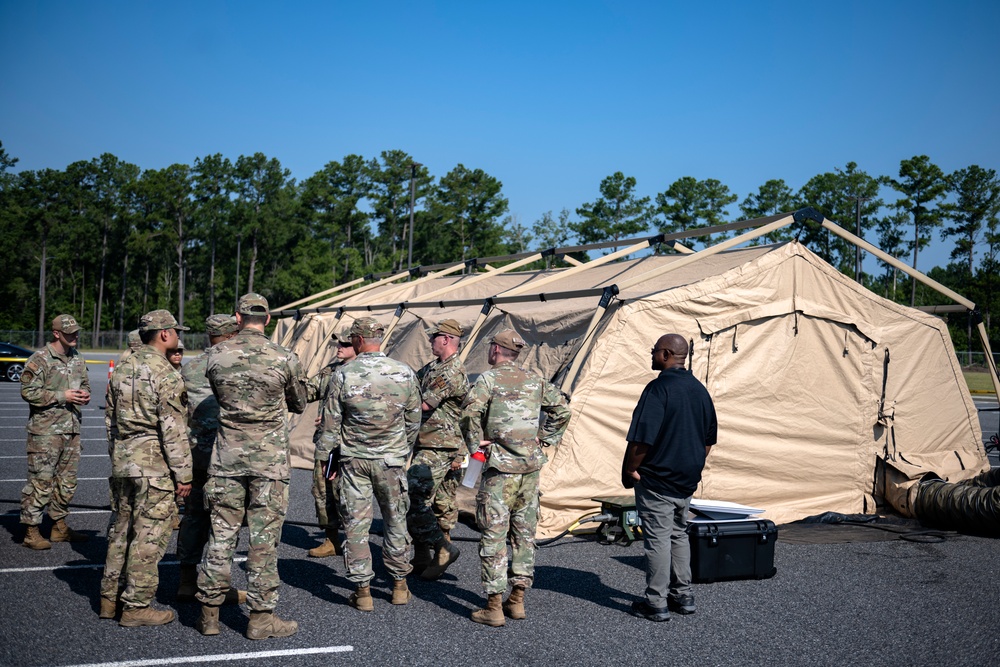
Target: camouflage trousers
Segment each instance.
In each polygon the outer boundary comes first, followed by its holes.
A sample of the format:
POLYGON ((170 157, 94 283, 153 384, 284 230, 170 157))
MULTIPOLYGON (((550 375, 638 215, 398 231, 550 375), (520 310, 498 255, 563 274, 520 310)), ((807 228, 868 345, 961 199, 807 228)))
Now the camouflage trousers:
POLYGON ((231 568, 240 530, 245 516, 249 527, 249 548, 247 562, 248 581, 247 604, 251 611, 273 611, 277 606, 279 584, 277 549, 289 500, 289 481, 255 477, 224 477, 210 476, 204 488, 205 499, 210 512, 210 531, 207 551, 199 569, 197 599, 204 604, 216 606, 222 604, 231 584, 231 568))
POLYGON ((481 578, 485 592, 489 594, 505 592, 508 585, 530 588, 533 582, 535 541, 539 504, 539 471, 523 474, 499 472, 495 469, 489 469, 483 475, 477 498, 476 518, 480 533, 481 578), (512 553, 508 573, 508 556, 506 543, 509 535, 512 553))
POLYGON ((383 558, 386 568, 395 580, 403 579, 412 571, 410 537, 406 527, 406 517, 409 504, 406 475, 402 467, 390 467, 381 459, 368 459, 348 458, 342 459, 339 470, 340 512, 346 536, 344 554, 348 580, 355 584, 367 584, 374 576, 369 538, 369 530, 374 517, 374 502, 378 502, 383 521, 383 558))
POLYGON ((186 565, 197 565, 201 562, 205 546, 208 541, 210 529, 210 514, 205 499, 204 489, 207 479, 207 470, 194 469, 192 487, 189 495, 185 499, 184 508, 177 539, 177 556, 180 563, 186 565))
POLYGON ((315 506, 318 523, 322 528, 335 531, 339 529, 341 524, 339 516, 339 486, 336 480, 325 479, 322 468, 323 464, 318 461, 314 465, 312 492, 315 502, 315 506))
POLYGON ((416 451, 407 474, 410 507, 407 516, 408 530, 415 544, 433 546, 443 539, 443 530, 450 530, 454 527, 458 514, 456 500, 457 489, 460 482, 462 470, 451 470, 451 463, 458 454, 454 451, 426 449, 416 451))
POLYGON ((128 492, 129 478, 109 477, 109 489, 111 513, 107 530, 107 550, 105 567, 100 587, 100 596, 110 600, 117 600, 119 589, 124 587, 123 573, 130 538, 131 520, 131 498, 128 492))
MULTIPOLYGON (((120 545, 122 531, 128 544, 124 564, 126 587, 121 599, 126 608, 139 608, 149 606, 155 596, 159 581, 158 566, 164 555, 172 530, 172 523, 176 510, 174 502, 174 482, 169 476, 155 477, 120 478, 120 497, 117 506, 116 518, 109 530, 109 544, 120 545), (128 522, 123 526, 119 519, 127 512, 128 522), (112 536, 112 527, 116 532, 112 536)), ((106 585, 109 591, 108 598, 113 599, 120 575, 115 572, 122 570, 120 548, 112 552, 110 548, 101 587, 103 596, 106 585)))
POLYGON ((20 522, 32 526, 40 525, 46 505, 50 517, 55 521, 65 518, 69 513, 68 506, 74 496, 77 486, 77 475, 81 453, 80 435, 75 434, 38 435, 28 434, 27 443, 28 474, 26 483, 22 490, 20 522))

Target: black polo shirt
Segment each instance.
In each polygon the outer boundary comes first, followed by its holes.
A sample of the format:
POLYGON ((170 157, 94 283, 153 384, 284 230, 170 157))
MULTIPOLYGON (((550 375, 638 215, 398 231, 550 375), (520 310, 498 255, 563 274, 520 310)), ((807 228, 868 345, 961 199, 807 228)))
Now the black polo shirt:
POLYGON ((638 471, 644 487, 649 490, 673 497, 684 498, 692 495, 700 481, 706 458, 705 446, 715 445, 717 438, 717 420, 714 405, 708 391, 690 372, 683 368, 665 369, 646 386, 634 411, 627 437, 628 442, 643 443, 651 447, 638 471))

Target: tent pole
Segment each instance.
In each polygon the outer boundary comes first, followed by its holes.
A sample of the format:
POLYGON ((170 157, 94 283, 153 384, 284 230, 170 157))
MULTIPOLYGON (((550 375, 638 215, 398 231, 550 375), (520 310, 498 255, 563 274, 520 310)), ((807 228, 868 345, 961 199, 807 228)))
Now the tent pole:
POLYGON ((398 294, 403 291, 410 288, 414 285, 439 277, 448 275, 465 268, 469 263, 464 261, 454 264, 439 271, 430 273, 414 280, 400 285, 396 287, 378 295, 378 298, 390 301, 398 294))
POLYGON ((977 324, 977 327, 984 351, 986 359, 986 364, 989 370, 994 388, 997 395, 998 401, 1000 401, 1000 378, 998 378, 998 373, 995 361, 993 356, 986 329, 981 319, 977 324))
POLYGON ((336 286, 332 288, 314 294, 294 302, 284 305, 273 310, 284 310, 291 309, 303 304, 307 303, 312 300, 320 298, 358 284, 364 282, 365 278, 363 277, 336 286))
POLYGON ((581 340, 581 344, 577 351, 570 368, 565 376, 560 388, 564 394, 569 395, 569 390, 579 371, 585 356, 584 352, 589 348, 592 334, 605 314, 612 300, 618 293, 618 288, 615 284, 605 288, 597 308, 594 313, 586 331, 581 340))
POLYGON ((975 304, 914 268, 909 266, 825 218, 820 225, 828 230, 870 253, 913 278, 971 310, 975 310, 975 304))
POLYGON ((468 335, 460 353, 460 360, 463 364, 466 360, 474 342, 493 307, 492 303, 490 299, 486 299, 476 322, 468 335))
POLYGON ((405 310, 403 306, 399 305, 396 309, 392 319, 389 324, 385 329, 382 342, 380 346, 380 351, 384 351, 393 330, 399 321, 405 310))
POLYGON ((685 255, 673 262, 657 269, 644 273, 618 285, 619 290, 623 291, 628 288, 657 276, 665 274, 700 260, 704 257, 713 255, 741 244, 754 238, 768 234, 795 221, 792 216, 787 216, 741 235, 708 247, 692 254, 685 255))
POLYGON ((449 286, 437 290, 419 297, 421 301, 430 301, 441 295, 445 294, 452 291, 460 286, 464 288, 486 279, 491 278, 503 273, 509 272, 536 261, 545 257, 546 252, 539 252, 517 261, 486 273, 477 274, 464 280, 459 281, 449 286))

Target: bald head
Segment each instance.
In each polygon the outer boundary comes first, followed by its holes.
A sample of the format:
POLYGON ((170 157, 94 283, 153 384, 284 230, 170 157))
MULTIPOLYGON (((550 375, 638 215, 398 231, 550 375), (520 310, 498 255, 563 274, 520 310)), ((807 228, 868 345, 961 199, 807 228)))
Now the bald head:
POLYGON ((652 370, 662 370, 670 368, 683 367, 687 358, 689 346, 686 340, 678 334, 667 334, 660 337, 656 342, 652 351, 652 370))

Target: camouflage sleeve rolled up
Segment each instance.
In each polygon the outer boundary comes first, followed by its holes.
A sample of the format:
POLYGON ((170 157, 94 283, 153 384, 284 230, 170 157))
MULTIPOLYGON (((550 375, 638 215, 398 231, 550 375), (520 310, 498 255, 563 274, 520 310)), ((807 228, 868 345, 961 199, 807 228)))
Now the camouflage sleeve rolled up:
POLYGON ((556 386, 545 380, 542 394, 541 409, 546 418, 540 428, 538 437, 544 446, 558 446, 567 427, 570 419, 571 413, 564 395, 556 386))

